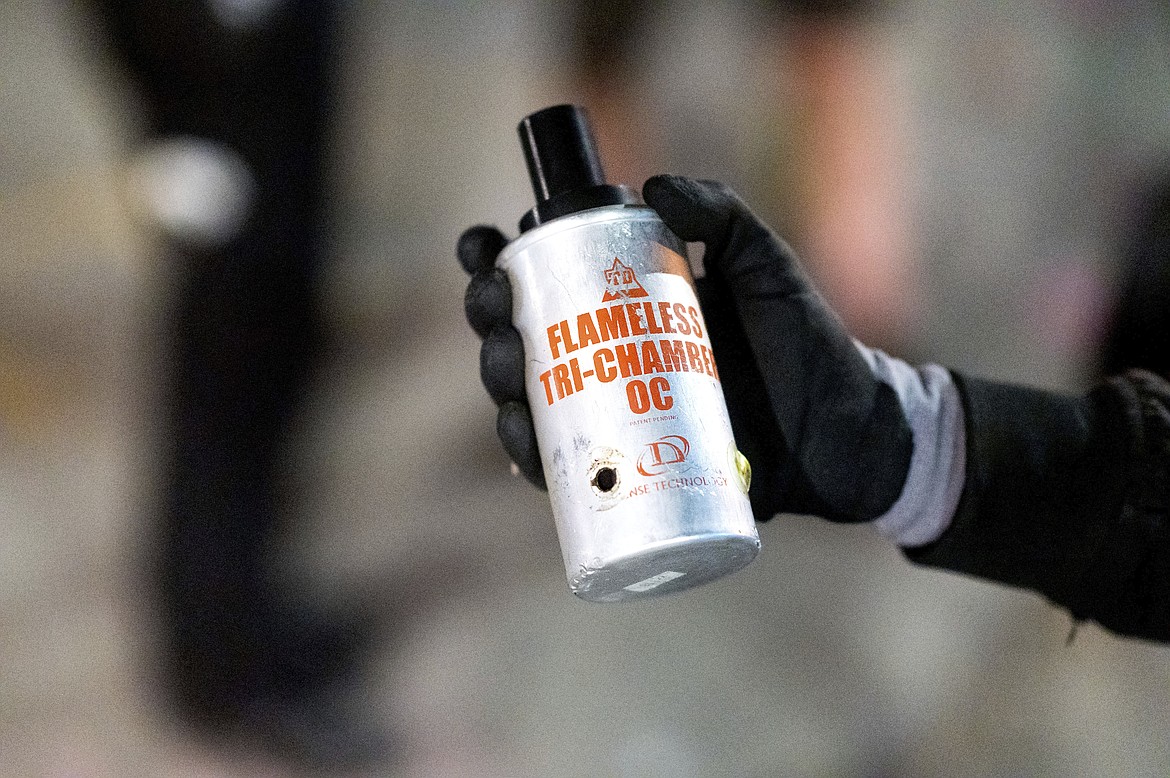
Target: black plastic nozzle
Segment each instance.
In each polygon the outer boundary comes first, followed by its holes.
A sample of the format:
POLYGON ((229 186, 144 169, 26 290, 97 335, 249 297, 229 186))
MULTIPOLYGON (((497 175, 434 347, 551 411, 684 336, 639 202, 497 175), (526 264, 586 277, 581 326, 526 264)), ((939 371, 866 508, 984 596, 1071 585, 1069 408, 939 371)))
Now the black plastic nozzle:
POLYGON ((624 186, 607 184, 587 116, 582 108, 572 105, 558 105, 533 113, 520 122, 518 130, 537 205, 522 218, 519 228, 524 231, 561 216, 590 208, 639 202, 633 192, 624 186))
POLYGON ((583 109, 570 105, 559 105, 542 110, 523 119, 518 126, 522 147, 536 198, 539 203, 567 191, 606 183, 604 173, 597 153, 595 140, 583 109))

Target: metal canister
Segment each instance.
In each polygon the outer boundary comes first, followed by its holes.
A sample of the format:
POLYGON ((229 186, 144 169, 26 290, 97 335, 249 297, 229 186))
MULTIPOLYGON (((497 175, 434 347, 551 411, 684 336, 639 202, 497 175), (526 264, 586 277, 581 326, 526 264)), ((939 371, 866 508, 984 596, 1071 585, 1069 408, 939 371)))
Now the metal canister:
POLYGON ((513 287, 513 320, 523 339, 527 363, 526 385, 570 588, 582 599, 605 602, 622 601, 690 588, 740 569, 756 557, 760 544, 748 498, 750 468, 734 441, 703 316, 695 295, 684 243, 671 232, 652 209, 634 203, 627 190, 604 185, 585 119, 574 106, 559 106, 528 118, 521 126, 539 206, 525 217, 523 234, 505 248, 496 264, 506 272, 513 287), (577 186, 569 205, 540 212, 540 203, 557 202, 557 191, 540 172, 556 165, 540 132, 556 135, 555 154, 582 143, 593 157, 590 186, 577 186), (563 130, 541 125, 551 111, 572 118, 568 141, 563 130))

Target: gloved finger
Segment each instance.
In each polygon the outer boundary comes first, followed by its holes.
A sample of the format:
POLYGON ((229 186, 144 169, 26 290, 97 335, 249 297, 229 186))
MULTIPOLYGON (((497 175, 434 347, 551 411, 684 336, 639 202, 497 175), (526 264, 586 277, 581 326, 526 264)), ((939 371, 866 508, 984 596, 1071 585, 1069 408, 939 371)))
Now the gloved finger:
POLYGON ((491 331, 511 326, 512 311, 512 289, 506 274, 498 268, 491 267, 474 274, 466 290, 464 304, 466 317, 475 332, 482 338, 486 338, 491 331))
POLYGON ((491 226, 480 225, 469 228, 461 235, 457 244, 457 254, 460 264, 466 272, 473 275, 483 270, 493 267, 497 256, 508 241, 499 230, 491 226))
POLYGON ((513 327, 509 326, 491 331, 481 345, 480 358, 480 367, 481 379, 490 396, 499 405, 509 402, 525 400, 524 370, 525 360, 523 343, 520 334, 513 327))
POLYGON ((508 455, 529 482, 542 490, 547 490, 535 432, 530 411, 527 405, 521 402, 507 402, 500 406, 497 418, 497 433, 508 455))

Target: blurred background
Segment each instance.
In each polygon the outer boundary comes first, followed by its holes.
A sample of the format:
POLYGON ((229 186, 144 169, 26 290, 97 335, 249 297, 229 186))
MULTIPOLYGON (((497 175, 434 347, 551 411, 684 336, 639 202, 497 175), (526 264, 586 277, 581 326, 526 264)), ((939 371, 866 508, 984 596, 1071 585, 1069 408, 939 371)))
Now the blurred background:
POLYGON ((913 567, 870 530, 781 515, 762 527, 763 553, 745 572, 677 597, 604 608, 569 595, 546 496, 514 478, 494 434, 494 408, 478 382, 478 342, 462 317, 464 278, 453 256, 457 234, 476 222, 513 228, 532 201, 514 127, 527 112, 573 101, 591 110, 611 180, 635 184, 662 170, 726 180, 790 240, 858 338, 910 359, 1053 389, 1082 390, 1100 373, 1166 352, 1167 172, 1170 168, 1170 11, 1156 1, 888 2, 348 2, 258 0, 37 2, 0 1, 0 776, 704 776, 1167 775, 1170 771, 1170 649, 1079 627, 1036 595, 913 567))

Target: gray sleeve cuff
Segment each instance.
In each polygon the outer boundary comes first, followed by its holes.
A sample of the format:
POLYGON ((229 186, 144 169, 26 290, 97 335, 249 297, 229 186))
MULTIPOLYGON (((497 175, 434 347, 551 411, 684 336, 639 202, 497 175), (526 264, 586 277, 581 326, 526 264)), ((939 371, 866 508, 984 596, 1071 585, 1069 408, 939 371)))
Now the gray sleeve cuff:
POLYGON ((924 546, 938 539, 951 523, 961 495, 965 478, 966 442, 962 404, 958 390, 949 372, 940 366, 931 364, 916 368, 903 361, 855 342, 877 379, 895 389, 913 434, 914 449, 908 474, 902 493, 891 509, 873 522, 878 532, 903 548, 924 546))

